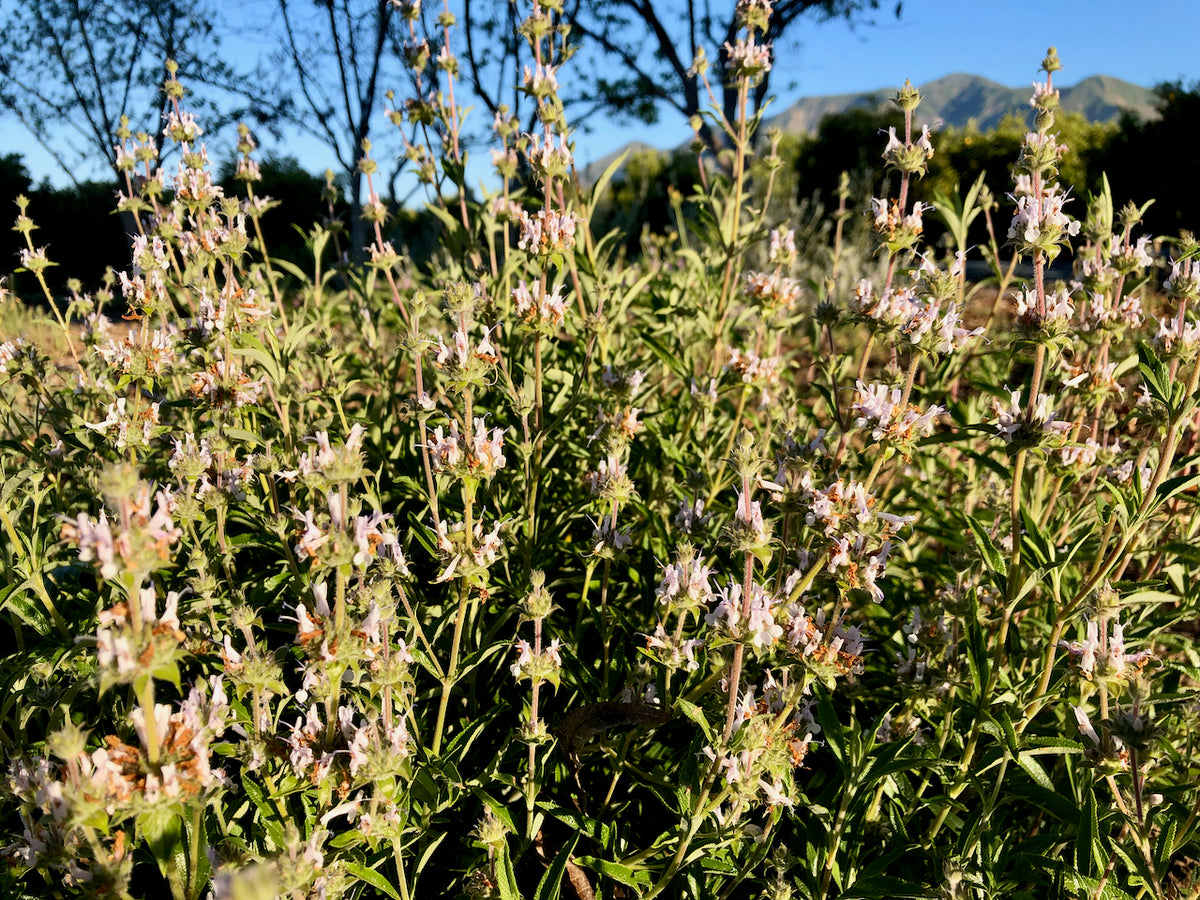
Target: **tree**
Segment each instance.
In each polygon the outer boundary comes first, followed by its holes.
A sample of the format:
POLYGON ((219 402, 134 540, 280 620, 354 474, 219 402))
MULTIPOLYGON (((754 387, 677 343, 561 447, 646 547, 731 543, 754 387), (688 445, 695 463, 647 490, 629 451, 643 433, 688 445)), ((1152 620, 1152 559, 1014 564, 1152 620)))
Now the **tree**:
MULTIPOLYGON (((577 107, 574 122, 596 111, 649 123, 656 121, 663 105, 690 120, 711 105, 700 76, 692 66, 698 50, 713 64, 708 77, 727 121, 736 115, 737 91, 726 74, 730 49, 737 41, 739 12, 744 5, 765 6, 767 0, 744 0, 738 3, 713 4, 705 0, 567 0, 563 11, 578 57, 571 67, 595 77, 580 79, 563 92, 577 107)), ((496 5, 463 0, 463 18, 466 35, 465 68, 470 85, 494 114, 502 101, 519 114, 521 93, 507 89, 519 79, 496 78, 496 71, 520 73, 524 42, 511 40, 511 4, 503 4, 504 12, 495 13, 496 5)), ((779 46, 803 18, 852 18, 879 7, 879 0, 779 0, 773 4, 764 40, 779 46)), ((751 112, 757 111, 769 96, 771 72, 767 72, 751 93, 751 112)), ((705 125, 702 134, 711 144, 716 135, 705 125)), ((895 12, 899 16, 902 3, 896 3, 895 12)))
POLYGON ((164 60, 173 59, 179 64, 179 77, 186 82, 232 86, 233 72, 215 55, 219 41, 211 0, 26 0, 9 6, 0 17, 0 106, 24 125, 74 184, 80 184, 82 164, 102 161, 116 174, 115 132, 126 115, 133 130, 158 135, 168 102, 162 89, 164 60))
POLYGON ((298 88, 301 102, 289 117, 295 125, 322 141, 331 151, 348 185, 351 248, 354 255, 360 254, 365 243, 365 226, 361 214, 362 173, 360 167, 373 119, 381 113, 383 92, 399 82, 399 69, 388 64, 400 61, 401 32, 393 4, 388 0, 308 0, 300 5, 290 0, 276 0, 283 30, 279 33, 281 52, 275 60, 298 88))
POLYGON ((1114 203, 1118 209, 1129 201, 1139 205, 1151 199, 1156 200, 1146 213, 1141 227, 1148 233, 1174 235, 1181 231, 1200 233, 1200 189, 1196 177, 1195 124, 1200 116, 1200 80, 1187 87, 1182 81, 1162 83, 1156 87, 1158 117, 1144 121, 1128 114, 1123 116, 1116 137, 1096 153, 1095 167, 1106 172, 1111 183, 1114 203))
POLYGON ((848 172, 856 186, 866 183, 868 192, 877 192, 882 151, 887 127, 903 128, 903 113, 892 103, 862 106, 827 115, 822 119, 815 134, 802 137, 795 163, 798 187, 797 199, 819 195, 824 202, 833 202, 843 172, 848 172))

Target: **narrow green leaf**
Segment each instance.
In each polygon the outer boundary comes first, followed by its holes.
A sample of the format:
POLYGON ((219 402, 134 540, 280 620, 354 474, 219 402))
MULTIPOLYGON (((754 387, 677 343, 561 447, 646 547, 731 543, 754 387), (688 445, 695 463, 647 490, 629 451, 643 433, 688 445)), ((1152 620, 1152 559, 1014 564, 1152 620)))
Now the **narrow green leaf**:
POLYGON ((825 692, 821 692, 821 696, 818 705, 818 721, 822 729, 822 734, 827 746, 833 754, 840 769, 845 773, 848 769, 847 750, 844 732, 829 697, 825 692))
POLYGON ((995 718, 1001 729, 1006 747, 1011 754, 1015 756, 1018 754, 1018 745, 1017 736, 1012 722, 1006 710, 1001 710, 995 718))
POLYGON ((1018 764, 1039 786, 1048 791, 1054 792, 1054 785, 1042 766, 1031 756, 1027 753, 1021 753, 1015 758, 1018 764))
POLYGON ((629 887, 641 889, 649 886, 650 880, 650 873, 644 869, 635 869, 621 863, 607 861, 593 857, 584 856, 576 859, 577 864, 629 887))
POLYGON ((269 837, 276 849, 282 849, 285 843, 284 838, 284 831, 262 788, 249 777, 249 773, 243 771, 242 778, 242 786, 251 801, 259 812, 264 826, 267 831, 269 837))
POLYGON ((343 861, 341 866, 352 876, 386 894, 394 900, 401 900, 401 896, 383 875, 374 869, 357 862, 343 861))
POLYGON ((1174 851, 1174 846, 1179 822, 1177 818, 1166 816, 1155 847, 1154 855, 1157 869, 1160 873, 1165 872, 1168 867, 1174 851))
POLYGON ((522 900, 516 880, 515 874, 507 840, 502 846, 498 856, 496 868, 497 886, 501 900, 522 900))
POLYGON ((1200 484, 1200 473, 1188 475, 1183 475, 1165 480, 1157 489, 1156 494, 1157 502, 1162 503, 1182 492, 1187 491, 1200 484))
POLYGON ((675 707, 687 718, 699 726, 704 734, 705 738, 711 743, 714 738, 714 731, 703 711, 699 706, 681 697, 675 701, 675 707))
POLYGON ((1073 896, 1092 898, 1096 900, 1135 900, 1132 896, 1113 883, 1113 879, 1107 879, 1101 889, 1099 879, 1086 877, 1074 871, 1068 870, 1063 873, 1067 888, 1071 891, 1073 896), (1096 895, 1099 888, 1100 893, 1096 895))
POLYGON ((880 875, 861 878, 839 896, 845 900, 854 900, 854 898, 880 898, 884 897, 897 898, 925 898, 930 895, 929 889, 923 886, 900 878, 880 875))
POLYGON ((1081 808, 1075 843, 1075 868, 1080 874, 1089 873, 1093 870, 1096 858, 1094 849, 1098 841, 1098 820, 1093 787, 1090 782, 1085 787, 1084 803, 1081 808))
POLYGON ((966 520, 986 565, 992 571, 1003 575, 1007 573, 1007 564, 1005 558, 980 522, 974 516, 967 516, 966 520))
POLYGON ((559 849, 546 872, 543 874, 536 891, 534 900, 559 900, 562 878, 568 862, 578 840, 578 834, 573 834, 567 842, 559 849))
POLYGON ((613 831, 611 827, 600 821, 573 810, 554 806, 547 803, 540 803, 539 807, 546 811, 548 815, 566 825, 574 831, 587 837, 602 846, 608 846, 613 835, 613 831))

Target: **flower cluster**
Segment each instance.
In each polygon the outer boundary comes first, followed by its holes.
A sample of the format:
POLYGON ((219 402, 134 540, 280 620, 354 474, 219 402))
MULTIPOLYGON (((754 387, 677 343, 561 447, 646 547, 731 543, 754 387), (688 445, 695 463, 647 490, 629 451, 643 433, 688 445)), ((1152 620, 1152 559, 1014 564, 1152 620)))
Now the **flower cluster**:
POLYGON ((744 291, 748 300, 760 306, 767 312, 785 311, 791 309, 796 303, 800 295, 800 284, 796 279, 783 276, 777 273, 749 272, 746 276, 744 291))
POLYGON ((485 329, 480 339, 472 345, 465 324, 460 324, 453 333, 451 345, 447 345, 439 335, 434 362, 435 368, 445 373, 452 386, 460 389, 469 384, 480 384, 500 358, 491 340, 491 328, 485 329))
POLYGON ((856 384, 856 398, 850 410, 857 416, 854 424, 856 428, 871 427, 872 441, 885 443, 898 448, 906 456, 917 439, 931 434, 936 420, 947 412, 945 408, 935 404, 923 412, 913 404, 901 405, 903 391, 899 388, 893 388, 880 384, 867 384, 859 380, 856 384))
POLYGON ((924 125, 919 138, 915 141, 900 141, 893 126, 888 128, 888 140, 882 155, 887 165, 910 175, 922 175, 926 168, 925 163, 934 156, 934 150, 930 137, 929 125, 924 125))
POLYGON ((522 279, 513 291, 512 296, 515 310, 525 323, 544 329, 554 329, 563 324, 567 309, 566 301, 562 294, 563 286, 560 282, 551 290, 543 290, 535 285, 533 290, 522 279), (536 298, 533 291, 538 291, 536 298))
POLYGON ((427 444, 434 470, 452 473, 459 477, 469 476, 485 480, 492 478, 507 463, 503 451, 505 429, 497 427, 492 429, 489 436, 484 417, 475 417, 470 436, 460 433, 457 420, 451 420, 449 434, 443 435, 442 426, 436 427, 428 438, 427 444))
POLYGON ((923 214, 932 207, 919 201, 913 203, 910 209, 901 208, 899 201, 873 197, 870 202, 874 229, 877 238, 890 255, 915 246, 923 231, 923 214))
POLYGON ((533 255, 541 257, 570 252, 575 246, 575 231, 582 221, 573 211, 561 213, 552 210, 540 209, 532 216, 523 210, 519 217, 520 234, 517 246, 533 255))
POLYGON ((518 659, 509 667, 513 677, 519 680, 527 679, 535 682, 546 681, 557 685, 559 678, 558 674, 562 667, 561 651, 562 646, 558 638, 554 639, 537 654, 534 649, 526 640, 518 638, 515 643, 518 659))
POLYGON ((220 675, 211 677, 203 692, 193 685, 177 711, 164 704, 154 705, 155 728, 149 728, 141 709, 132 710, 130 719, 141 746, 131 745, 109 733, 93 751, 86 750, 85 736, 69 724, 51 737, 50 746, 63 763, 56 765, 44 756, 31 761, 19 758, 12 761, 7 786, 20 805, 21 834, 4 852, 28 867, 58 871, 68 885, 102 891, 125 882, 130 872, 124 831, 117 831, 111 854, 92 854, 99 846, 87 836, 96 821, 119 823, 129 815, 174 808, 179 802, 202 801, 219 785, 227 782, 224 770, 212 767, 211 743, 226 731, 228 704, 220 675), (148 753, 152 735, 157 749, 153 756, 148 753))
POLYGON ((704 608, 715 599, 710 581, 713 569, 705 564, 690 545, 683 545, 678 550, 676 562, 664 566, 661 580, 656 592, 657 600, 665 607, 668 614, 672 611, 704 608))
POLYGON ((1117 682, 1131 678, 1138 674, 1154 656, 1152 649, 1147 649, 1134 653, 1125 653, 1124 626, 1114 619, 1111 623, 1111 631, 1108 635, 1101 631, 1101 623, 1094 620, 1087 622, 1086 635, 1083 641, 1060 641, 1058 646, 1067 653, 1069 659, 1081 677, 1088 681, 1117 682))
POLYGON ((1010 391, 1008 405, 1003 404, 998 400, 993 400, 992 406, 996 421, 996 432, 1013 450, 1059 442, 1071 426, 1069 422, 1055 419, 1056 410, 1050 408, 1051 398, 1044 393, 1039 395, 1029 412, 1021 407, 1021 390, 1010 391))
POLYGON ((263 379, 252 380, 239 364, 225 357, 220 357, 204 370, 193 372, 190 392, 198 399, 202 399, 214 409, 239 409, 256 404, 266 384, 263 379))
POLYGON ((1023 253, 1030 254, 1041 251, 1051 258, 1057 255, 1066 237, 1073 237, 1079 233, 1080 221, 1070 218, 1064 211, 1064 205, 1069 199, 1054 183, 1043 188, 1040 196, 1029 194, 1012 195, 1017 208, 1007 233, 1008 238, 1018 243, 1023 253))
POLYGON ((778 355, 760 355, 752 350, 741 350, 731 347, 728 369, 738 376, 743 383, 754 387, 760 392, 758 402, 759 408, 766 408, 775 402, 781 379, 781 372, 784 360, 778 355))
POLYGON ((62 528, 63 537, 78 544, 80 561, 97 563, 102 578, 114 579, 123 572, 148 573, 169 563, 171 550, 183 534, 175 525, 170 514, 171 500, 165 491, 159 491, 152 499, 150 487, 143 483, 138 485, 132 498, 122 497, 118 502, 117 528, 115 533, 104 509, 95 521, 87 513, 80 513, 76 519, 67 521, 62 528))

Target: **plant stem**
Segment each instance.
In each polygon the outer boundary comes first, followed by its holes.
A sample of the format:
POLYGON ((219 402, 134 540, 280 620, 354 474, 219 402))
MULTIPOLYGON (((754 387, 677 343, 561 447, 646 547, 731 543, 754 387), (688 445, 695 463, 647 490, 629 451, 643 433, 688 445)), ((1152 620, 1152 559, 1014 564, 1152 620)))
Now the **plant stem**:
MULTIPOLYGON (((741 672, 745 647, 742 639, 734 643, 734 652, 729 679, 729 693, 723 737, 723 743, 727 746, 734 729, 739 693, 741 672)), ((744 557, 742 603, 739 621, 746 622, 750 616, 751 592, 753 584, 753 554, 747 552, 744 557)))
POLYGON ((468 604, 469 592, 465 579, 459 579, 459 597, 451 648, 450 662, 442 683, 442 688, 431 747, 431 754, 436 757, 440 752, 450 695, 457 680, 458 659, 460 651, 462 634, 468 604))

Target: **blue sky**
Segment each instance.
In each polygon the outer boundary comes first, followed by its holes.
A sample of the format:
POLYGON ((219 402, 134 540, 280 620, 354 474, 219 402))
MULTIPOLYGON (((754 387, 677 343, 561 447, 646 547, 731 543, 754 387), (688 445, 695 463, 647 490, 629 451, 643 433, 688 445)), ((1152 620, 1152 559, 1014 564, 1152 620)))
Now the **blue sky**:
POLYGON ((1056 45, 1065 68, 1058 77, 1070 85, 1090 75, 1105 74, 1148 86, 1164 80, 1200 77, 1197 39, 1200 34, 1200 4, 1193 0, 1006 0, 905 0, 899 21, 882 8, 875 14, 875 25, 849 26, 842 21, 802 27, 796 32, 801 43, 798 60, 779 59, 781 71, 797 83, 797 96, 869 90, 909 78, 919 84, 953 72, 971 72, 1013 87, 1033 80, 1047 46, 1056 45))
MULTIPOLYGON (((800 97, 876 90, 902 84, 906 77, 917 86, 954 72, 977 74, 1011 87, 1029 84, 1039 75, 1038 68, 1048 46, 1056 45, 1065 68, 1055 76, 1059 85, 1069 86, 1091 75, 1105 74, 1145 86, 1182 78, 1190 84, 1200 78, 1200 0, 914 0, 905 0, 899 20, 892 15, 894 3, 882 0, 871 24, 861 21, 799 22, 788 45, 776 48, 772 90, 777 95, 771 111, 779 112, 800 97)), ((685 124, 673 118, 638 138, 659 147, 676 146, 691 135, 685 124)), ((608 153, 634 136, 625 134, 590 138, 584 157, 608 153)))
MULTIPOLYGON (((977 73, 1007 86, 1028 85, 1038 74, 1038 65, 1050 43, 1057 46, 1065 68, 1056 78, 1065 87, 1093 74, 1107 74, 1146 86, 1181 78, 1190 83, 1200 78, 1200 0, 990 0, 905 0, 901 19, 892 16, 892 0, 882 0, 873 22, 801 21, 785 44, 777 47, 772 86, 777 96, 773 109, 779 112, 798 97, 875 90, 897 85, 907 78, 919 85, 953 72, 977 73)), ((664 148, 678 145, 691 136, 686 124, 678 115, 666 114, 662 123, 652 128, 603 128, 578 137, 578 162, 589 162, 634 139, 664 148)), ((48 175, 57 184, 64 179, 14 120, 0 117, 0 153, 20 152, 36 180, 48 175)), ((332 164, 319 142, 293 137, 280 149, 264 140, 264 148, 297 154, 302 164, 317 173, 332 164)), ((238 40, 225 44, 236 52, 238 40)), ((379 129, 388 127, 380 114, 379 129)), ((484 152, 475 153, 478 160, 487 159, 484 152)))

